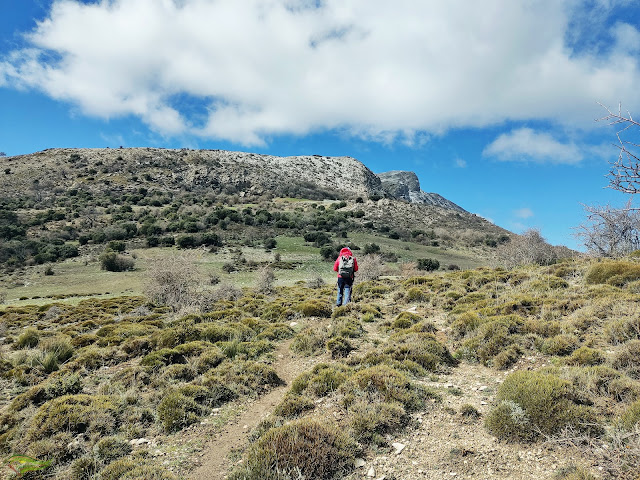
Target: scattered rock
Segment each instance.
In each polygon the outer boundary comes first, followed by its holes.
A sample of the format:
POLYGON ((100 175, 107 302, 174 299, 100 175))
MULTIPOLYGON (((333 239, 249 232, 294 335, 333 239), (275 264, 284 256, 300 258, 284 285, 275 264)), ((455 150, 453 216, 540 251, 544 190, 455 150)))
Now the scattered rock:
POLYGON ((395 448, 396 452, 395 451, 396 455, 398 455, 403 451, 406 446, 406 445, 403 444, 398 442, 394 442, 393 444, 392 442, 392 447, 395 448))
POLYGON ((367 472, 367 477, 371 478, 375 477, 375 470, 373 466, 371 466, 367 472))
POLYGON ((366 464, 365 460, 361 458, 356 458, 355 461, 355 468, 361 468, 365 466, 366 464))

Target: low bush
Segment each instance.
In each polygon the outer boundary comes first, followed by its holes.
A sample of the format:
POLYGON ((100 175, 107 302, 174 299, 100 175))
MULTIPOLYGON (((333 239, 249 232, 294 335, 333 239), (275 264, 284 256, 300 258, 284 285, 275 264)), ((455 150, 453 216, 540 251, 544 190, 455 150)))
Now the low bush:
POLYGON ((16 347, 21 349, 28 348, 33 348, 37 346, 40 340, 40 335, 37 329, 28 326, 22 334, 20 334, 15 343, 16 347))
POLYGON ((94 446, 93 449, 94 454, 97 459, 105 463, 109 463, 114 460, 129 454, 131 452, 132 448, 125 438, 117 436, 107 436, 97 441, 94 446))
POLYGON ((546 354, 549 355, 565 356, 570 354, 577 349, 580 343, 578 338, 574 335, 566 334, 560 334, 550 338, 546 339, 541 346, 541 351, 546 354))
POLYGON ((355 441, 333 426, 313 420, 302 419, 268 430, 249 451, 244 465, 229 476, 230 480, 281 480, 287 478, 311 478, 327 480, 341 478, 353 470, 355 457, 358 450, 355 441))
POLYGON ((133 270, 135 266, 135 261, 131 257, 120 255, 115 252, 111 251, 105 251, 99 258, 102 270, 113 272, 122 272, 126 271, 133 270))
POLYGON ((349 423, 354 435, 357 440, 367 442, 381 438, 386 434, 391 433, 405 426, 408 421, 408 416, 402 404, 395 402, 372 403, 367 401, 356 401, 349 409, 349 423))
POLYGON ((640 426, 640 398, 626 408, 622 413, 616 420, 615 422, 618 427, 623 430, 629 432, 633 431, 636 426, 640 426))
POLYGON ((616 286, 622 286, 630 282, 635 281, 640 279, 640 264, 626 261, 603 261, 594 264, 590 267, 586 275, 586 282, 589 284, 608 284, 616 286))
POLYGON ((164 396, 157 408, 158 418, 162 424, 166 432, 175 432, 197 421, 202 411, 201 407, 191 398, 177 391, 172 391, 164 396))
POLYGON ((640 380, 640 340, 631 340, 626 342, 614 356, 611 361, 613 368, 624 371, 633 378, 640 380))
POLYGON ((330 352, 333 359, 346 357, 349 353, 355 349, 351 343, 345 337, 339 336, 329 340, 326 345, 329 352, 330 352))
POLYGON ((49 437, 58 432, 69 432, 73 434, 83 433, 108 435, 114 432, 118 413, 118 409, 113 399, 109 396, 77 394, 75 395, 65 395, 49 401, 41 406, 31 420, 25 436, 26 441, 30 442, 49 437))
POLYGON ((580 432, 599 433, 601 430, 594 412, 590 407, 577 403, 578 395, 571 383, 551 374, 546 374, 533 371, 519 371, 508 376, 498 390, 496 398, 498 404, 489 412, 484 425, 491 434, 503 440, 530 441, 536 440, 540 435, 547 436, 557 434, 566 426, 580 432))
POLYGON ((299 395, 288 393, 276 407, 274 410, 274 414, 285 418, 294 418, 305 412, 315 408, 315 404, 311 398, 305 395, 299 395))
POLYGON ((603 352, 599 350, 584 346, 582 346, 570 354, 565 360, 568 365, 583 366, 590 366, 602 364, 605 360, 605 356, 603 352))
POLYGON ((319 300, 310 300, 302 302, 298 307, 298 309, 305 317, 316 317, 329 318, 332 313, 332 308, 327 302, 319 300))
POLYGON ((378 365, 361 370, 352 376, 338 389, 344 394, 343 403, 348 407, 357 401, 367 397, 378 398, 383 402, 394 403, 399 403, 408 411, 415 411, 423 406, 424 398, 424 393, 409 381, 406 375, 386 365, 378 365))

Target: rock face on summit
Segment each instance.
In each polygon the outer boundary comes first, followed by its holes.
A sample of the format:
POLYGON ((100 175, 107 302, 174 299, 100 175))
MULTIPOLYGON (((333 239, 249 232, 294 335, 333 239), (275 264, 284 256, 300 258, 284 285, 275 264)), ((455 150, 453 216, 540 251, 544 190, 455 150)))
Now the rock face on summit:
POLYGON ((422 192, 416 173, 393 171, 376 175, 361 162, 351 157, 332 157, 313 155, 281 157, 269 155, 219 150, 163 149, 154 148, 79 149, 58 148, 4 159, 12 174, 0 176, 0 189, 9 197, 31 189, 36 185, 42 193, 56 189, 81 189, 96 192, 102 190, 135 190, 144 185, 171 191, 186 190, 196 192, 211 190, 250 195, 270 193, 275 195, 314 198, 352 198, 389 197, 416 204, 430 205, 461 212, 465 210, 437 194, 422 192))
POLYGON ((459 206, 436 193, 428 193, 421 190, 419 181, 417 176, 414 172, 406 171, 390 171, 377 174, 382 183, 383 189, 392 197, 412 203, 432 205, 461 212, 466 212, 459 206))

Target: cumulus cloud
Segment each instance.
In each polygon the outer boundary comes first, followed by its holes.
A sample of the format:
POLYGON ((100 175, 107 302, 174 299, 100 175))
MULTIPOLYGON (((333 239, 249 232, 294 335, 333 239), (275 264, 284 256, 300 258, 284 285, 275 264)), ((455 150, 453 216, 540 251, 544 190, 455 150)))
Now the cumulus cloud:
POLYGON ((594 101, 613 104, 623 97, 631 109, 640 106, 640 70, 636 53, 638 31, 626 24, 615 25, 615 42, 605 54, 576 49, 565 42, 572 14, 589 3, 576 0, 541 0, 534 3, 502 0, 447 2, 365 0, 312 2, 308 0, 109 0, 86 4, 73 0, 55 0, 48 17, 25 37, 26 46, 0 59, 0 85, 36 89, 56 99, 72 103, 88 115, 104 118, 135 115, 159 133, 174 135, 188 134, 256 145, 277 134, 301 135, 322 130, 337 129, 384 142, 399 141, 411 144, 458 127, 482 127, 512 120, 542 119, 563 123, 592 123, 594 101), (187 97, 201 103, 202 111, 195 115, 180 99, 187 97))
POLYGON ((493 157, 503 161, 531 161, 540 163, 569 164, 579 163, 583 157, 582 151, 578 146, 561 142, 553 138, 549 133, 536 131, 530 128, 520 128, 500 135, 483 150, 483 155, 493 157))

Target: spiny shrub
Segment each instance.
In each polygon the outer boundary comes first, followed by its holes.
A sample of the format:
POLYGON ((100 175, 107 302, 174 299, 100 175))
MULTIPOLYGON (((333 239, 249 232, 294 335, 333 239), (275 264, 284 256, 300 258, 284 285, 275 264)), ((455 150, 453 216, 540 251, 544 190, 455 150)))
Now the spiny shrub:
POLYGON ((438 365, 455 366, 459 363, 452 355, 446 346, 437 341, 436 337, 432 333, 424 332, 413 332, 409 333, 402 333, 396 334, 390 337, 390 344, 383 349, 383 354, 389 356, 397 361, 409 361, 414 362, 429 371, 434 371, 438 365))
POLYGON ((493 367, 499 370, 505 370, 509 368, 517 362, 523 352, 522 348, 516 344, 512 344, 507 349, 503 350, 494 357, 491 363, 493 367))
POLYGON ((406 297, 408 301, 416 302, 420 302, 424 301, 428 299, 428 295, 421 289, 417 287, 411 287, 406 293, 406 297))
POLYGON ((318 300, 310 300, 302 302, 298 307, 298 309, 304 316, 311 317, 318 317, 327 318, 331 316, 332 312, 331 306, 325 302, 318 300))
POLYGON ((541 347, 541 351, 546 354, 549 355, 565 356, 570 354, 579 347, 579 340, 575 335, 565 334, 560 334, 545 340, 541 347))
POLYGON ((191 398, 177 391, 172 391, 163 397, 157 408, 158 418, 163 425, 166 432, 174 432, 197 421, 202 411, 200 406, 191 398))
POLYGON ((344 395, 343 402, 347 407, 365 395, 380 399, 385 402, 397 402, 403 405, 406 410, 413 411, 423 407, 423 396, 421 391, 409 381, 406 375, 386 365, 377 365, 362 370, 351 376, 340 388, 344 395))
POLYGON ((408 328, 422 320, 422 317, 416 314, 406 311, 401 313, 396 317, 391 325, 392 328, 397 329, 404 329, 408 328))
POLYGON ((273 414, 286 418, 293 418, 298 416, 304 412, 315 408, 315 404, 311 398, 305 395, 299 395, 288 393, 276 407, 273 414))
POLYGON ((622 346, 620 350, 615 355, 612 360, 612 366, 617 369, 625 371, 630 376, 633 378, 640 379, 640 340, 630 340, 622 346))
POLYGON ((291 391, 298 394, 306 391, 315 396, 322 397, 338 389, 350 375, 351 371, 348 367, 339 363, 328 364, 322 363, 315 366, 310 372, 306 372, 297 377, 293 382, 291 387, 291 391))
POLYGON ((584 346, 583 346, 572 352, 570 356, 566 358, 565 362, 569 365, 584 366, 590 366, 602 364, 605 360, 605 356, 603 352, 599 350, 584 346))
POLYGON ((571 466, 560 469, 554 477, 555 479, 560 480, 597 480, 595 476, 594 476, 582 467, 576 467, 575 465, 571 465, 571 466))
POLYGON ((533 441, 540 435, 554 435, 567 426, 579 431, 593 433, 600 431, 595 414, 590 407, 576 403, 578 395, 571 383, 553 375, 530 371, 519 371, 508 376, 498 390, 496 398, 498 404, 489 413, 485 421, 485 426, 489 432, 500 439, 513 440, 533 441))
POLYGON ((339 336, 329 340, 327 343, 327 350, 330 352, 333 359, 346 357, 349 353, 355 349, 351 343, 345 337, 339 336))
POLYGON ((132 448, 125 438, 117 436, 107 436, 97 441, 93 447, 93 451, 97 459, 102 461, 108 463, 120 457, 127 455, 131 452, 132 448))
POLYGON ((356 401, 349 409, 350 426, 357 440, 366 442, 382 438, 384 434, 391 433, 401 428, 407 424, 408 416, 402 404, 395 402, 372 403, 367 401, 356 401))
POLYGON ((616 286, 622 286, 627 283, 640 279, 640 264, 624 261, 605 261, 594 264, 590 267, 586 276, 586 282, 589 284, 608 284, 616 286))
POLYGON ((342 478, 354 468, 354 458, 358 448, 355 441, 333 426, 307 419, 301 419, 267 431, 249 451, 244 467, 230 475, 230 480, 281 480, 287 478, 304 478, 331 479, 342 478))
POLYGON ((361 336, 364 332, 362 325, 358 320, 349 318, 336 321, 331 331, 331 336, 334 337, 341 336, 349 338, 356 338, 361 336))
POLYGON ((451 326, 453 334, 455 339, 461 339, 471 332, 475 330, 482 322, 480 318, 477 313, 469 311, 456 316, 455 320, 452 322, 451 326))
POLYGON ((626 408, 620 416, 616 420, 616 425, 621 429, 625 431, 633 431, 634 427, 640 426, 640 398, 626 408))
POLYGON ((101 471, 99 476, 100 480, 137 480, 141 479, 158 480, 177 480, 177 477, 169 471, 161 466, 141 465, 136 461, 129 458, 124 458, 112 462, 101 471))
POLYGON ((85 433, 109 434, 114 430, 117 417, 118 409, 110 396, 77 394, 59 397, 49 401, 42 405, 33 417, 26 434, 26 441, 33 441, 45 438, 61 431, 67 431, 74 434, 85 433))

